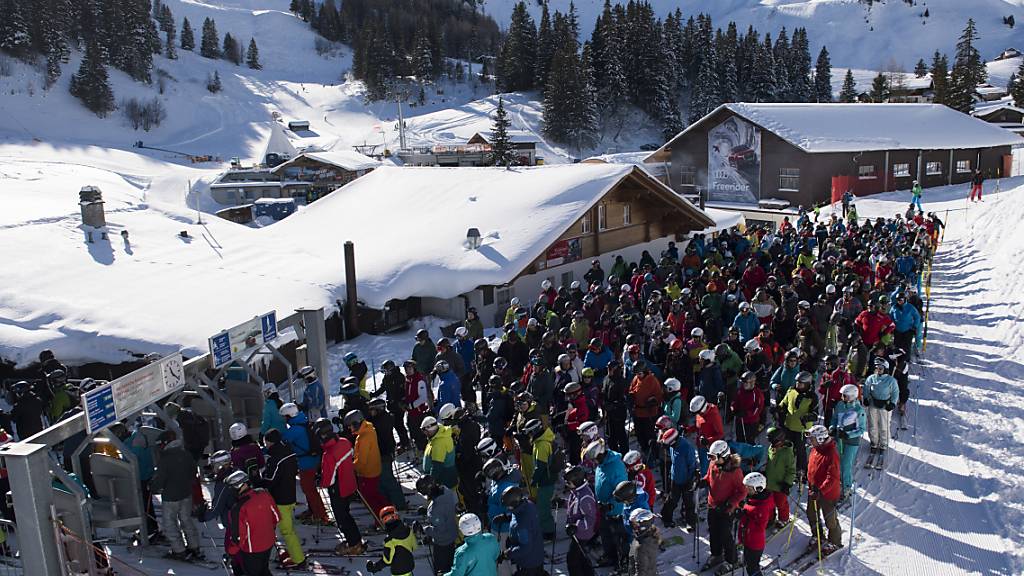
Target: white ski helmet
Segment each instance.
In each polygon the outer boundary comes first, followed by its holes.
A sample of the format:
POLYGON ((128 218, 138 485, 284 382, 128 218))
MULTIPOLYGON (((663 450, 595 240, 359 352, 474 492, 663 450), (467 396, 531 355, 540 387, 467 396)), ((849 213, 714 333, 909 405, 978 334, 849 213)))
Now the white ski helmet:
POLYGON ((435 417, 431 416, 427 416, 421 421, 420 428, 428 437, 433 437, 433 435, 437 433, 439 426, 437 421, 435 417))
POLYGON ((285 418, 293 418, 299 414, 299 410, 297 405, 293 402, 289 402, 281 406, 279 410, 279 415, 285 418))
POLYGON ((629 284, 622 284, 620 287, 620 291, 625 294, 629 294, 631 292, 631 288, 629 284))
POLYGON ((264 396, 268 396, 277 392, 278 392, 277 386, 271 382, 264 382, 262 389, 264 396))
POLYGON ((767 481, 765 476, 759 472, 751 472, 744 477, 743 484, 748 487, 753 488, 758 493, 764 491, 766 488, 767 481))
POLYGON ((704 335, 704 331, 701 327, 696 327, 692 329, 690 333, 691 337, 698 338, 702 338, 704 335))
POLYGON ((840 388, 840 393, 844 401, 851 402, 855 400, 859 394, 859 391, 856 385, 852 384, 847 384, 840 388))
POLYGON ((641 462, 642 457, 639 451, 635 450, 630 450, 623 456, 623 460, 624 464, 628 467, 634 466, 641 462))
POLYGON ((513 306, 518 306, 520 303, 520 301, 518 297, 513 297, 510 302, 510 305, 513 306))
POLYGON ((544 280, 542 281, 541 286, 542 290, 547 290, 551 288, 552 284, 550 280, 544 280))
POLYGON ((586 421, 580 425, 577 430, 578 434, 584 439, 590 441, 597 440, 600 432, 596 423, 591 421, 586 421))
POLYGON ((825 426, 818 424, 809 429, 805 434, 808 437, 817 443, 825 443, 829 438, 829 431, 825 426))
POLYGON ((744 350, 748 352, 756 352, 761 350, 761 346, 757 340, 753 338, 749 340, 744 344, 744 350))
POLYGON ((636 525, 642 524, 653 521, 654 515, 651 511, 644 508, 636 508, 629 514, 629 523, 636 525))
POLYGON ((465 326, 461 326, 457 328, 456 327, 455 333, 456 337, 464 337, 468 335, 468 330, 465 326))
POLYGON ((442 405, 438 412, 441 421, 444 422, 450 420, 454 415, 456 411, 456 407, 451 403, 447 403, 442 405))
POLYGON ((458 522, 458 528, 464 537, 468 537, 476 535, 480 533, 482 529, 482 524, 478 516, 472 513, 466 513, 459 517, 458 522))
POLYGON ((710 349, 703 349, 699 354, 699 359, 706 362, 713 362, 715 358, 714 351, 710 349))
POLYGON ((237 441, 244 437, 248 434, 248 430, 246 425, 241 422, 237 422, 232 424, 229 428, 229 436, 232 441, 237 441))
POLYGON ((744 301, 739 304, 739 310, 742 311, 748 310, 750 309, 750 305, 748 302, 744 301))
POLYGON ((494 439, 488 437, 484 437, 477 443, 476 449, 478 453, 487 458, 493 457, 498 450, 498 446, 494 439))
POLYGON ((570 285, 570 289, 575 290, 576 290, 580 289, 581 285, 579 281, 572 281, 570 285))
POLYGON ((586 447, 583 453, 584 459, 590 460, 596 462, 606 451, 605 443, 601 440, 594 440, 586 447))
POLYGON ((695 413, 702 413, 705 409, 707 405, 706 399, 702 395, 697 395, 691 399, 689 407, 690 412, 695 413))
POLYGON ((664 386, 666 390, 673 393, 678 392, 681 388, 681 384, 679 380, 675 378, 670 378, 665 381, 664 386))
POLYGON ((730 449, 727 442, 724 440, 717 440, 711 444, 708 450, 709 454, 716 457, 724 457, 730 455, 730 449))

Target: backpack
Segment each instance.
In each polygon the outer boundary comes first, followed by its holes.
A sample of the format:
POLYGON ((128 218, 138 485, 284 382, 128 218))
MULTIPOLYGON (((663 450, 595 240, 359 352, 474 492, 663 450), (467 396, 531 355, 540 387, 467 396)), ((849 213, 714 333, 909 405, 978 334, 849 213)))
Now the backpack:
POLYGON ((308 449, 305 455, 308 456, 318 457, 322 455, 322 446, 318 437, 313 431, 313 427, 308 422, 302 426, 305 428, 307 439, 308 449))

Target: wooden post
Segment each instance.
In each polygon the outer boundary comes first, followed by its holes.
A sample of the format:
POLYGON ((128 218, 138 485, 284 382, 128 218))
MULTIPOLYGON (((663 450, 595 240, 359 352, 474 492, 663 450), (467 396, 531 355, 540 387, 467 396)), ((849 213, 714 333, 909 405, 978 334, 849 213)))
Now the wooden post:
POLYGON ((352 338, 359 335, 358 319, 357 312, 357 292, 355 266, 354 251, 354 243, 347 240, 344 244, 344 253, 346 284, 346 309, 344 312, 344 320, 346 323, 347 338, 352 338))

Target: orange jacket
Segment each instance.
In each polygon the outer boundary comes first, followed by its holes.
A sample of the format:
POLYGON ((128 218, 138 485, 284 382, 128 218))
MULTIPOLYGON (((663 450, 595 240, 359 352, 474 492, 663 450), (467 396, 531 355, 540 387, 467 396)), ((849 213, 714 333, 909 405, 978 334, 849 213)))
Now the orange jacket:
POLYGON ((633 415, 636 417, 642 417, 651 418, 656 417, 660 414, 663 395, 661 383, 652 373, 648 373, 644 378, 639 375, 635 376, 630 386, 629 392, 633 397, 634 406, 633 415))
POLYGON ((381 458, 376 431, 372 424, 368 420, 364 420, 357 433, 354 446, 354 469, 357 476, 365 478, 372 478, 381 476, 381 458))
POLYGON ((743 482, 743 472, 740 466, 740 457, 734 454, 729 456, 730 466, 726 468, 720 467, 717 460, 711 463, 705 478, 708 484, 708 510, 724 505, 729 513, 735 510, 748 494, 743 482))
POLYGON ((811 451, 808 461, 808 472, 807 476, 809 485, 817 489, 824 499, 836 502, 840 497, 841 491, 840 462, 838 452, 834 441, 829 441, 828 443, 814 447, 811 451))

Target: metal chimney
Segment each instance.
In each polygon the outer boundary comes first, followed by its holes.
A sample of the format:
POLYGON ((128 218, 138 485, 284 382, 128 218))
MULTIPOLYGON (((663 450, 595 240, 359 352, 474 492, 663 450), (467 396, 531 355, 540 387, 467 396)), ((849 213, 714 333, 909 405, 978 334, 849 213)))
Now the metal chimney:
POLYGON ((468 229, 467 234, 467 244, 469 248, 475 250, 479 248, 482 242, 481 235, 478 229, 474 227, 468 229))
POLYGON ((102 228, 106 226, 104 204, 101 191, 98 187, 92 186, 83 186, 80 191, 80 206, 83 224, 95 228, 102 228))

